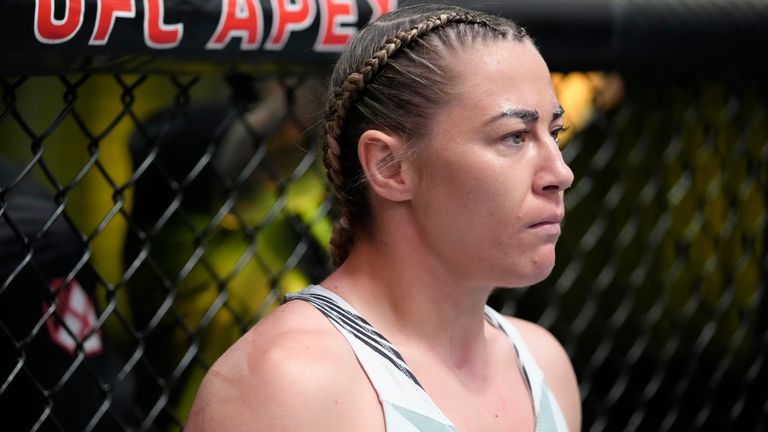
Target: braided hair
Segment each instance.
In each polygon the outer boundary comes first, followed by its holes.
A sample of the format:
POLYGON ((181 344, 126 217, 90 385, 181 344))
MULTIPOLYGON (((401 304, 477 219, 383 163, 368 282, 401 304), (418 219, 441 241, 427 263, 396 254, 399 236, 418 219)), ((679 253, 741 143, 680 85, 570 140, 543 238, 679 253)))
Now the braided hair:
POLYGON ((506 39, 521 42, 528 38, 524 29, 507 19, 457 7, 437 5, 422 5, 403 8, 382 16, 359 32, 338 60, 331 77, 331 88, 325 120, 323 151, 327 176, 334 190, 339 218, 334 228, 331 244, 333 264, 338 267, 348 256, 355 238, 370 221, 370 208, 364 174, 357 155, 357 141, 364 131, 371 129, 385 130, 407 139, 417 138, 418 131, 426 130, 430 111, 446 101, 451 91, 450 58, 458 49, 482 42, 506 39))

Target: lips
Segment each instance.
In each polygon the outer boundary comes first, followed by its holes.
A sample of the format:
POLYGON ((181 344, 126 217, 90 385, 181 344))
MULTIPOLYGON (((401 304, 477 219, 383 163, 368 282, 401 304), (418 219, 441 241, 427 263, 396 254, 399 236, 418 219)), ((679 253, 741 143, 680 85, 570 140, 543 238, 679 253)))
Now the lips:
POLYGON ((561 232, 561 223, 563 219, 563 216, 559 214, 553 215, 537 222, 533 224, 529 225, 529 229, 531 229, 544 234, 555 234, 559 235, 561 232))
POLYGON ((552 223, 548 222, 546 223, 539 223, 528 227, 535 232, 545 235, 561 235, 561 228, 559 223, 552 223))

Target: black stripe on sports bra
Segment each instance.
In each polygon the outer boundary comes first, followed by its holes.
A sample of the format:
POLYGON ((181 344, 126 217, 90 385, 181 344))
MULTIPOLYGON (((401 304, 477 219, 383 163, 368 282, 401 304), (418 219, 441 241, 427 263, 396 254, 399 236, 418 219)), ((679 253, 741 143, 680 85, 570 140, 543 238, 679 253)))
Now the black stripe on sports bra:
POLYGON ((410 370, 401 355, 385 337, 376 331, 372 327, 365 319, 341 306, 331 298, 318 294, 293 294, 285 299, 289 301, 297 299, 306 301, 311 304, 330 320, 342 327, 357 339, 392 364, 416 385, 423 389, 423 387, 415 376, 410 370))

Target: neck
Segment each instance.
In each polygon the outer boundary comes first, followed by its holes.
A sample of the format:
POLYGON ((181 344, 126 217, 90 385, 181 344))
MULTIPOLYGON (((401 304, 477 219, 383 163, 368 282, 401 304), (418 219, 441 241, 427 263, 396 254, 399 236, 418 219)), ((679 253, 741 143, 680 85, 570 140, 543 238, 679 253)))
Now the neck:
POLYGON ((358 311, 399 348, 427 347, 430 355, 438 356, 448 362, 455 368, 466 368, 484 360, 486 352, 484 305, 493 287, 472 286, 444 267, 411 237, 401 235, 397 238, 384 236, 358 238, 350 255, 340 268, 322 282, 325 287, 334 291, 351 303, 358 311))

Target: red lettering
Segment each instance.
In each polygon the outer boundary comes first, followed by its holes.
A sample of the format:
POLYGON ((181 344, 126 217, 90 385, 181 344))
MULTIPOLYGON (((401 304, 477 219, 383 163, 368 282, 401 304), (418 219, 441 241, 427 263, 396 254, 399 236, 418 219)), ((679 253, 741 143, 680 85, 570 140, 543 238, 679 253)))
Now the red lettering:
POLYGON ((261 42, 263 34, 263 13, 259 0, 222 0, 222 11, 217 28, 213 36, 205 47, 209 49, 221 49, 225 47, 233 37, 241 37, 240 49, 248 49, 256 49, 261 42))
POLYGON ((389 12, 394 11, 397 7, 397 0, 368 0, 370 5, 372 9, 372 13, 370 21, 373 21, 380 16, 389 12))
POLYGON ((357 30, 355 27, 343 26, 341 24, 355 24, 358 19, 356 0, 319 0, 321 19, 319 33, 314 47, 316 51, 341 51, 357 30))
POLYGON ((71 39, 79 30, 83 22, 84 8, 84 0, 65 0, 65 14, 63 19, 59 20, 54 18, 54 0, 35 0, 35 11, 34 30, 37 40, 43 43, 50 44, 57 44, 65 42, 71 39))
POLYGON ((286 43, 291 32, 295 31, 304 30, 314 22, 316 14, 316 9, 314 0, 271 0, 273 15, 271 31, 264 48, 271 50, 279 50, 283 48, 286 43))
POLYGON ((164 0, 143 0, 144 6, 144 24, 143 29, 145 42, 147 46, 157 49, 164 49, 173 48, 179 45, 183 35, 183 23, 169 24, 164 23, 164 0))
POLYGON ((95 28, 88 45, 105 45, 109 39, 116 17, 129 18, 134 18, 136 14, 134 0, 99 0, 97 3, 97 16, 95 28))

